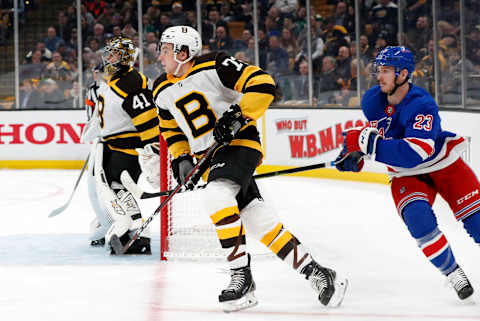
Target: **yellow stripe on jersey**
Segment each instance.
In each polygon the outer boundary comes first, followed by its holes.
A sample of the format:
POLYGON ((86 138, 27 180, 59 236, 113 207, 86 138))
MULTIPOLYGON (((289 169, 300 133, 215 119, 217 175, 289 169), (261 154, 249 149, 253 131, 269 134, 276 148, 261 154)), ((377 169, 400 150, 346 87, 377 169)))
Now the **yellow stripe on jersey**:
POLYGON ((118 148, 114 147, 109 144, 107 144, 110 149, 116 151, 117 151, 131 155, 138 156, 138 152, 134 149, 126 149, 118 148))
POLYGON ((274 241, 270 248, 273 253, 278 254, 279 251, 292 239, 292 235, 287 231, 285 231, 278 239, 274 241))
POLYGON ((159 136, 159 131, 158 127, 154 127, 152 128, 151 128, 139 133, 140 135, 141 140, 144 141, 151 139, 157 136, 159 136))
POLYGON ((246 81, 250 75, 259 70, 261 70, 259 67, 250 65, 250 66, 245 67, 245 68, 242 74, 237 81, 234 86, 234 89, 239 92, 242 92, 242 90, 244 86, 246 81))
POLYGON ((268 108, 272 102, 274 98, 271 94, 260 93, 256 92, 246 92, 243 96, 239 103, 243 115, 251 119, 256 120, 260 118, 265 112, 268 108))
POLYGON ((167 80, 166 80, 162 82, 154 89, 153 93, 153 97, 156 97, 157 93, 161 90, 167 85, 169 84, 173 84, 188 77, 191 73, 200 69, 215 66, 215 60, 211 60, 213 61, 208 61, 200 64, 191 66, 189 70, 182 76, 180 77, 175 77, 175 76, 171 74, 167 74, 167 80))
POLYGON ((263 156, 263 150, 260 144, 260 143, 257 142, 252 140, 246 139, 233 139, 229 145, 232 146, 237 146, 248 147, 259 151, 263 156))
POLYGON ((142 80, 142 89, 146 89, 147 85, 147 80, 146 76, 141 73, 138 74, 141 76, 142 80))
POLYGON ((238 206, 231 206, 233 207, 228 207, 221 210, 211 215, 210 217, 214 225, 215 224, 216 224, 221 221, 221 220, 234 214, 238 214, 239 212, 238 206))
POLYGON ((265 234, 261 240, 261 243, 268 247, 272 242, 278 235, 282 229, 283 227, 283 226, 280 222, 276 227, 266 234, 265 234))
POLYGON ((163 119, 159 117, 160 123, 160 127, 166 129, 174 129, 178 128, 178 125, 175 119, 167 120, 163 119))
POLYGON ((111 136, 104 138, 107 141, 115 139, 124 138, 134 137, 138 137, 139 135, 139 133, 137 132, 131 132, 133 133, 128 133, 116 135, 111 136))
POLYGON ((112 81, 109 81, 108 84, 114 92, 115 92, 119 95, 125 98, 129 95, 128 94, 119 88, 116 84, 121 78, 118 78, 112 81))
POLYGON ((146 111, 137 116, 132 119, 134 127, 135 126, 137 126, 147 122, 157 117, 157 113, 155 109, 150 109, 146 111))
POLYGON ((224 240, 240 236, 241 235, 245 235, 245 230, 244 230, 242 225, 241 225, 239 226, 238 226, 230 228, 223 228, 225 229, 219 228, 217 226, 217 233, 218 237, 220 240, 224 240))
POLYGON ((173 158, 176 158, 183 154, 190 154, 191 152, 190 146, 188 142, 189 141, 179 141, 173 144, 168 147, 169 152, 171 153, 173 158))
POLYGON ((153 90, 153 92, 152 96, 155 98, 158 92, 166 85, 172 83, 168 80, 166 80, 162 82, 153 90))
POLYGON ((264 84, 268 84, 275 85, 275 83, 273 79, 270 75, 266 74, 262 74, 251 78, 247 83, 245 87, 245 89, 251 86, 264 84))

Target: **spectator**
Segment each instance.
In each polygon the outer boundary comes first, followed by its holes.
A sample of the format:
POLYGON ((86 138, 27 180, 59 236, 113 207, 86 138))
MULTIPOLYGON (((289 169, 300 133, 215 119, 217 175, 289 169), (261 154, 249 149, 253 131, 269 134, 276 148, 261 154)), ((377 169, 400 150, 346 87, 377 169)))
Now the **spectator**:
POLYGON ((283 27, 289 30, 294 36, 296 39, 299 35, 299 32, 298 27, 293 21, 293 16, 285 16, 283 20, 283 27))
POLYGON ((66 47, 74 51, 77 51, 78 45, 78 41, 77 36, 78 38, 77 28, 72 28, 71 31, 71 36, 70 36, 68 41, 65 42, 66 47))
POLYGON ((89 42, 89 46, 87 48, 93 53, 101 55, 103 51, 102 52, 102 48, 101 48, 98 40, 96 39, 98 38, 90 38, 89 42))
POLYGON ((389 45, 388 38, 388 37, 387 33, 383 32, 381 32, 378 36, 375 43, 375 47, 379 49, 382 49, 389 45))
POLYGON ((409 29, 407 32, 407 36, 409 43, 413 46, 414 53, 419 53, 422 49, 427 47, 428 41, 432 36, 432 30, 428 16, 421 16, 417 18, 415 28, 409 29))
POLYGON ((365 34, 361 34, 363 35, 360 35, 360 59, 364 60, 364 63, 367 64, 371 58, 372 56, 372 52, 373 48, 369 45, 369 41, 367 36, 365 34))
POLYGON ((338 49, 342 46, 348 46, 348 42, 346 38, 347 36, 347 30, 342 26, 336 25, 330 30, 327 29, 325 45, 325 55, 336 56, 338 53, 338 49))
POLYGON ((143 32, 146 33, 155 33, 155 27, 153 23, 151 22, 150 17, 150 16, 146 14, 142 16, 143 28, 143 32))
POLYGON ((295 58, 299 51, 298 45, 296 40, 289 29, 284 28, 282 31, 281 43, 281 47, 287 51, 289 57, 290 65, 291 66, 293 66, 293 62, 295 58))
POLYGON ((322 61, 322 72, 318 79, 317 84, 317 94, 316 98, 318 106, 321 107, 326 104, 335 103, 335 97, 338 93, 342 86, 338 83, 338 77, 335 70, 336 68, 336 61, 334 57, 330 56, 325 56, 322 61))
POLYGON ((125 25, 125 26, 122 30, 122 35, 128 38, 132 38, 131 39, 137 35, 137 32, 133 27, 131 23, 129 23, 125 25))
POLYGON ((113 37, 118 37, 122 36, 122 30, 120 26, 117 25, 113 27, 113 32, 112 30, 113 37))
POLYGON ((30 57, 25 60, 26 63, 19 67, 21 68, 20 75, 21 80, 40 79, 44 69, 45 65, 42 60, 42 55, 41 51, 37 49, 30 53, 30 57))
POLYGON ((297 11, 298 5, 298 1, 296 0, 269 0, 269 4, 271 4, 273 9, 274 8, 275 8, 279 10, 282 15, 291 14, 292 14, 297 11))
POLYGON ((64 40, 57 36, 55 28, 53 26, 49 26, 47 32, 47 36, 44 40, 44 41, 46 48, 52 52, 56 50, 60 44, 64 43, 64 40))
POLYGON ((297 100, 308 100, 308 67, 308 62, 307 60, 303 60, 299 65, 299 74, 294 78, 293 83, 292 99, 297 100))
POLYGON ((30 79, 24 79, 21 86, 20 87, 20 99, 19 108, 23 109, 32 108, 38 108, 41 104, 41 96, 39 92, 35 87, 33 81, 30 79))
POLYGON ((272 74, 274 78, 286 73, 289 71, 289 59, 287 51, 281 47, 280 40, 278 36, 272 35, 269 39, 269 49, 267 55, 267 71, 272 74))
POLYGON ((72 76, 71 72, 70 67, 62 58, 61 54, 57 51, 55 51, 52 56, 52 62, 47 65, 44 72, 43 78, 48 78, 56 81, 57 85, 59 85, 60 89, 64 90, 67 88, 71 87, 72 76))
POLYGON ((347 46, 343 46, 339 48, 337 59, 337 64, 336 71, 338 76, 341 81, 341 83, 345 86, 347 82, 351 77, 351 71, 350 66, 351 68, 351 62, 350 51, 348 47, 347 46))
POLYGON ((39 108, 44 108, 48 109, 61 108, 65 107, 66 98, 62 90, 60 90, 57 84, 53 79, 48 78, 41 81, 39 86, 40 96, 40 101, 39 108))
POLYGON ((94 25, 93 34, 94 32, 93 36, 96 40, 97 39, 100 49, 101 48, 105 46, 105 40, 104 27, 102 24, 98 23, 97 23, 94 25))
POLYGON ((172 26, 170 19, 170 17, 165 13, 164 13, 160 15, 160 19, 155 23, 155 29, 158 36, 160 37, 164 30, 171 26, 172 26))
POLYGON ((155 34, 154 32, 149 32, 145 34, 145 41, 146 45, 144 46, 148 46, 150 44, 155 44, 155 46, 158 42, 158 39, 155 34))
POLYGON ((379 33, 383 31, 387 33, 387 39, 394 39, 396 35, 397 31, 397 27, 398 19, 397 17, 398 9, 397 5, 390 0, 378 0, 378 4, 372 8, 369 14, 370 18, 370 22, 373 26, 374 33, 379 33))
POLYGON ((248 48, 248 46, 249 40, 253 38, 253 36, 250 30, 248 29, 244 29, 242 33, 242 35, 241 39, 238 39, 234 40, 234 47, 235 49, 244 50, 248 48))
POLYGON ((55 26, 55 28, 58 32, 58 36, 64 40, 66 42, 70 41, 71 36, 71 32, 72 26, 69 22, 68 15, 67 17, 66 13, 62 10, 58 12, 57 21, 57 26, 55 26))
POLYGON ((227 33, 227 32, 224 26, 218 26, 216 30, 216 37, 215 39, 211 39, 210 47, 212 51, 226 51, 228 52, 233 49, 233 41, 227 33))
POLYGON ((46 48, 45 43, 40 41, 41 42, 37 42, 35 49, 27 53, 27 54, 25 57, 27 62, 29 62, 32 56, 32 53, 36 50, 40 51, 41 55, 41 62, 50 61, 52 57, 52 52, 46 48))
POLYGON ((228 28, 227 23, 223 20, 222 20, 219 12, 216 7, 212 7, 208 13, 208 18, 207 22, 205 26, 205 30, 202 29, 202 37, 204 44, 206 43, 210 43, 210 39, 215 39, 216 35, 216 31, 217 27, 222 26, 224 27, 227 32, 228 32, 228 28))
POLYGON ((174 25, 185 25, 188 23, 188 19, 186 14, 183 10, 183 6, 181 2, 175 1, 172 5, 172 11, 170 20, 173 26, 174 25))
POLYGON ((119 12, 113 12, 111 16, 110 15, 106 23, 103 24, 105 33, 109 33, 113 34, 113 30, 115 26, 119 26, 121 30, 122 20, 122 18, 119 12))
POLYGON ((466 38, 466 54, 467 58, 471 60, 475 65, 480 66, 480 25, 475 25, 469 34, 466 38))

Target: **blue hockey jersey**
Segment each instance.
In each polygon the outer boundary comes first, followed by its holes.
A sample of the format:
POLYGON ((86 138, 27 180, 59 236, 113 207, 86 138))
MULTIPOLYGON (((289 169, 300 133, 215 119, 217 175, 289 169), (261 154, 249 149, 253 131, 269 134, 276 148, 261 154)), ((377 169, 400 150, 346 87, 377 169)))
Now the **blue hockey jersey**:
POLYGON ((364 113, 371 126, 377 128, 379 132, 385 139, 377 141, 376 154, 371 157, 376 161, 386 164, 391 177, 408 176, 432 172, 446 167, 458 159, 467 146, 464 138, 450 132, 441 129, 441 119, 438 112, 438 107, 432 96, 420 87, 411 84, 408 93, 398 105, 390 105, 387 100, 387 95, 381 92, 380 86, 374 86, 364 94, 361 105, 364 113))

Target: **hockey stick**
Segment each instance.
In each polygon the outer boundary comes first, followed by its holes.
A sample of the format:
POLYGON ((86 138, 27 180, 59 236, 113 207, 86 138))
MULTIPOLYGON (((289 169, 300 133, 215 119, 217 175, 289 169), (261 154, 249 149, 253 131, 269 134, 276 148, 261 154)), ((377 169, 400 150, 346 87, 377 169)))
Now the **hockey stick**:
MULTIPOLYGON (((174 191, 172 190, 151 193, 142 191, 142 189, 135 183, 131 177, 128 172, 124 171, 121 175, 121 180, 123 185, 136 197, 140 199, 146 199, 164 196, 167 196, 174 191)), ((254 179, 259 179, 277 176, 312 170, 315 169, 326 168, 335 166, 336 162, 332 161, 327 162, 304 166, 281 170, 258 174, 253 176, 254 179)), ((196 188, 201 188, 205 187, 205 185, 201 185, 196 188)), ((185 191, 180 191, 181 193, 185 191)))
POLYGON ((69 205, 77 188, 82 177, 87 167, 90 155, 90 152, 87 156, 87 157, 79 175, 76 182, 72 192, 69 198, 66 203, 62 206, 54 210, 50 213, 48 217, 53 217, 58 215, 64 211, 69 205))
POLYGON ((200 159, 195 166, 187 176, 184 184, 178 184, 173 190, 169 192, 167 196, 161 203, 150 217, 138 228, 133 236, 124 246, 121 242, 118 236, 114 234, 110 239, 110 244, 115 254, 120 255, 125 253, 150 223, 154 218, 157 215, 176 193, 187 186, 192 183, 192 180, 195 175, 202 175, 199 170, 205 162, 209 161, 210 157, 213 153, 220 145, 219 143, 216 143, 210 147, 200 159))

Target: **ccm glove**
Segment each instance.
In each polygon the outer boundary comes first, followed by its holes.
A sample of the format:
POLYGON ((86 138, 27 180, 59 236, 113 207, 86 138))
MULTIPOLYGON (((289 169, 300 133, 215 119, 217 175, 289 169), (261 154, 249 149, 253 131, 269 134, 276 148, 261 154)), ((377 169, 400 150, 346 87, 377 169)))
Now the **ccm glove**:
POLYGON ((213 130, 213 135, 217 143, 225 145, 231 142, 236 134, 245 123, 245 119, 243 118, 241 110, 239 106, 235 104, 230 106, 228 110, 224 112, 221 118, 217 122, 213 130))
POLYGON ((383 138, 378 132, 377 128, 369 127, 364 127, 360 128, 354 128, 349 130, 345 133, 344 144, 345 154, 349 154, 353 152, 362 152, 363 154, 374 155, 376 151, 376 145, 378 140, 383 138))

